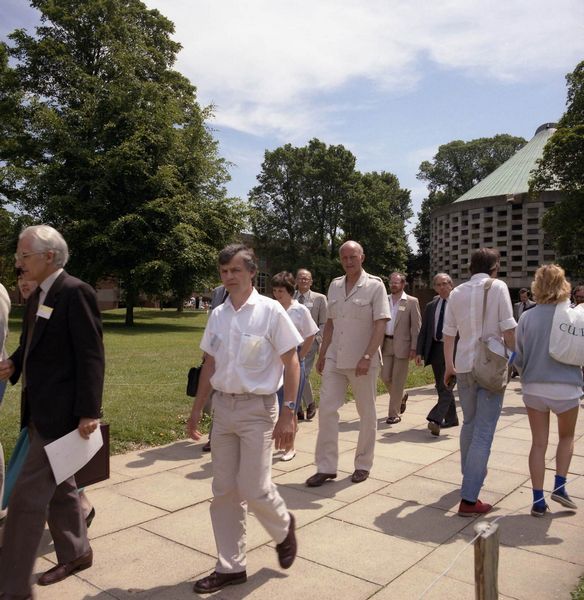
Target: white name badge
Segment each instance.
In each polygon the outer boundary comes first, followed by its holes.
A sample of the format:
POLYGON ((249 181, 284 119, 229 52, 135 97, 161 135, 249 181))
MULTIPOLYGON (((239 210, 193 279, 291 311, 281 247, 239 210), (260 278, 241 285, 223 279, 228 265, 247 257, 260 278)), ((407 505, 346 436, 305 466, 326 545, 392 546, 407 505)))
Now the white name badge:
POLYGON ((406 310, 406 306, 399 306, 398 310, 400 311, 404 311, 406 310))
POLYGON ((36 316, 42 318, 46 319, 50 319, 51 316, 53 311, 53 307, 51 307, 47 306, 43 304, 41 305, 40 305, 36 314, 36 316))

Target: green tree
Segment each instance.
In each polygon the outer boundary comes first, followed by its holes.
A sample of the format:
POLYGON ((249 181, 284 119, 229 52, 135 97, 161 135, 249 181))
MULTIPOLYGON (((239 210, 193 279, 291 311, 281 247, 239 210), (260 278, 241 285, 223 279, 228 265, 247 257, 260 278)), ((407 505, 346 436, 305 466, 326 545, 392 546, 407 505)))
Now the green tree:
POLYGON ((16 65, 1 67, 2 83, 18 82, 7 87, 10 99, 19 98, 16 124, 9 144, 0 145, 0 161, 5 161, 0 190, 6 200, 62 231, 72 247, 71 270, 93 283, 103 276, 117 276, 123 287, 127 306, 126 323, 133 324, 133 308, 141 291, 157 295, 171 289, 179 301, 214 271, 215 249, 234 237, 242 224, 241 203, 225 197, 226 165, 217 153, 217 144, 205 123, 212 115, 210 108, 201 109, 196 100, 196 90, 185 77, 172 69, 180 45, 172 40, 173 24, 157 11, 148 9, 140 0, 33 0, 30 4, 41 12, 41 23, 34 37, 19 29, 10 35, 13 45, 8 51, 16 65))
POLYGON ((393 271, 402 271, 406 269, 409 249, 405 231, 405 222, 413 216, 409 190, 402 189, 396 176, 388 172, 357 174, 358 182, 345 206, 342 227, 345 239, 356 239, 363 245, 366 255, 366 268, 368 272, 386 277, 393 271))
POLYGON ((430 256, 430 236, 431 214, 435 207, 453 202, 506 161, 528 142, 523 138, 502 133, 490 138, 480 138, 466 142, 461 140, 456 140, 440 146, 432 161, 422 161, 416 178, 426 182, 429 194, 422 203, 414 233, 418 246, 418 254, 416 262, 420 268, 422 276, 429 280, 430 256))
POLYGON ((566 76, 567 84, 567 106, 566 111, 558 123, 558 127, 545 146, 543 156, 530 183, 531 191, 538 192, 557 190, 564 193, 564 199, 549 209, 544 216, 543 225, 547 238, 551 241, 559 261, 571 277, 584 278, 584 61, 577 65, 574 71, 566 76))
POLYGON ((367 257, 367 271, 377 274, 388 274, 391 270, 405 267, 408 249, 403 223, 412 216, 409 192, 400 188, 396 177, 387 172, 362 174, 355 170, 355 156, 341 145, 330 147, 316 138, 303 147, 296 147, 288 144, 266 153, 258 179, 259 184, 249 193, 252 212, 251 223, 261 251, 269 258, 272 271, 293 270, 301 266, 308 268, 313 272, 316 288, 325 291, 330 280, 339 274, 338 248, 345 239, 355 239, 364 245, 367 257))
POLYGON ((343 211, 356 183, 355 156, 342 146, 329 146, 314 138, 304 147, 294 147, 290 143, 273 151, 266 151, 261 173, 257 177, 259 185, 252 189, 249 195, 252 210, 251 223, 260 250, 269 257, 273 272, 283 269, 293 270, 301 265, 314 270, 316 286, 323 290, 332 276, 338 272, 338 250, 342 232, 343 211))

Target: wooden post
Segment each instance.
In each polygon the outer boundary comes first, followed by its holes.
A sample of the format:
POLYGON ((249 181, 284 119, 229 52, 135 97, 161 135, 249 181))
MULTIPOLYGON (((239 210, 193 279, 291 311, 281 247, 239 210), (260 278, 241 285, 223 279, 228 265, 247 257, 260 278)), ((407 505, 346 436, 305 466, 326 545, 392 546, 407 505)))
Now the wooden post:
POLYGON ((483 521, 476 524, 474 528, 476 533, 480 535, 475 542, 475 596, 476 600, 498 600, 498 570, 499 548, 499 529, 498 524, 493 524, 483 521))

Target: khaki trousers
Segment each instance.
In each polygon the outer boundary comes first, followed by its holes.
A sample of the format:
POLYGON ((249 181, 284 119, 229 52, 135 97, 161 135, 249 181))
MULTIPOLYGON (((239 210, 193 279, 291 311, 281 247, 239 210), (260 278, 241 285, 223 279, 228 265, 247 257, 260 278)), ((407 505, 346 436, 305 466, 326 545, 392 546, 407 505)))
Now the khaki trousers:
POLYGON ((383 364, 381 372, 381 378, 387 389, 390 395, 390 401, 388 411, 388 417, 395 417, 400 415, 400 408, 408 373, 409 365, 409 358, 399 358, 395 356, 393 346, 393 339, 385 338, 382 350, 382 354, 383 364))
POLYGON ((248 506, 276 543, 281 543, 288 533, 290 518, 285 504, 271 478, 272 456, 272 433, 278 414, 277 395, 231 394, 213 391, 214 414, 212 443, 213 495, 210 511, 218 555, 216 571, 222 573, 239 572, 246 569, 246 518, 248 506))
POLYGON ((338 463, 339 409, 344 405, 348 385, 350 384, 354 394, 356 406, 360 419, 360 427, 354 463, 355 470, 359 469, 370 471, 373 463, 374 449, 376 437, 377 421, 375 404, 378 367, 371 367, 367 375, 356 377, 354 369, 336 369, 336 361, 327 358, 325 363, 320 391, 319 418, 319 426, 315 456, 317 472, 322 473, 337 473, 338 463))
POLYGON ((24 597, 31 594, 31 579, 37 552, 47 519, 54 544, 58 563, 68 563, 87 553, 90 547, 87 535, 87 530, 74 477, 67 479, 57 487, 44 447, 50 440, 43 439, 33 427, 29 427, 30 437, 30 448, 20 475, 15 484, 10 500, 4 535, 2 553, 0 560, 0 592, 24 597))

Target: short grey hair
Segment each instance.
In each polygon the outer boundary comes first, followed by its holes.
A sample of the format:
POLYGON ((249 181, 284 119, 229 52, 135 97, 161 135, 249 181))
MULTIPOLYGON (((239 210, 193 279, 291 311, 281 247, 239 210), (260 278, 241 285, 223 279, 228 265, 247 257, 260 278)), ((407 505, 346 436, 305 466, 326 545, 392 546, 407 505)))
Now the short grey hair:
POLYGON ((65 266, 69 259, 69 252, 67 243, 61 234, 55 229, 48 225, 43 224, 26 227, 19 235, 19 240, 29 236, 32 240, 32 244, 35 250, 41 252, 53 251, 54 255, 54 264, 60 268, 65 266))
POLYGON ((441 272, 435 275, 433 279, 433 286, 436 285, 437 281, 439 277, 445 277, 447 278, 447 282, 451 284, 452 286, 452 281, 451 277, 447 273, 441 272))

